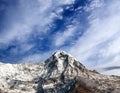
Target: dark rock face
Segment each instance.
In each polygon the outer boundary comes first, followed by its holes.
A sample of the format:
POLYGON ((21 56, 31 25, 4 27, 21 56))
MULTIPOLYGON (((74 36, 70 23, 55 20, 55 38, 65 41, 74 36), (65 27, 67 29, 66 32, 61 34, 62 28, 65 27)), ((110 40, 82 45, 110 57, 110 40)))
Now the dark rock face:
POLYGON ((120 77, 116 76, 108 76, 100 74, 97 72, 93 70, 93 71, 87 69, 78 61, 75 58, 63 51, 60 51, 56 52, 48 59, 43 63, 31 64, 13 64, 15 65, 9 64, 0 64, 0 93, 120 93, 120 77))

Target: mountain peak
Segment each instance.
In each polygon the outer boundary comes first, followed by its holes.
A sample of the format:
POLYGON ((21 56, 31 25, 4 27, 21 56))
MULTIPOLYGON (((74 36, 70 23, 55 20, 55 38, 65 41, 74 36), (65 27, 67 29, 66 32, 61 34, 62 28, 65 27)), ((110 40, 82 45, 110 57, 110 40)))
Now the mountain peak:
POLYGON ((68 53, 62 50, 58 50, 54 52, 54 54, 58 53, 56 54, 64 53, 62 54, 66 54, 68 53))
POLYGON ((85 71, 86 70, 87 70, 82 64, 69 54, 64 51, 56 51, 52 56, 45 61, 45 70, 47 70, 46 73, 47 76, 44 77, 56 77, 56 75, 60 76, 64 74, 66 77, 65 73, 66 74, 69 76, 70 75, 74 77, 75 76, 82 74, 81 72, 85 71))
MULTIPOLYGON (((71 54, 65 51, 61 50, 58 50, 54 52, 53 55, 57 55, 55 56, 60 55, 67 55, 71 57, 73 57, 71 54)), ((75 56, 74 59, 76 59, 75 56)))
MULTIPOLYGON (((68 60, 68 58, 70 58, 77 61, 77 59, 75 58, 70 54, 62 50, 57 50, 57 51, 53 53, 53 55, 48 59, 51 59, 51 61, 54 60, 50 58, 54 58, 58 60, 63 60, 66 61, 71 62, 73 60, 68 60)), ((59 61, 59 62, 60 62, 61 61, 59 61)))
POLYGON ((69 56, 73 57, 71 55, 66 52, 62 50, 58 50, 51 56, 54 56, 59 59, 59 58, 69 56))

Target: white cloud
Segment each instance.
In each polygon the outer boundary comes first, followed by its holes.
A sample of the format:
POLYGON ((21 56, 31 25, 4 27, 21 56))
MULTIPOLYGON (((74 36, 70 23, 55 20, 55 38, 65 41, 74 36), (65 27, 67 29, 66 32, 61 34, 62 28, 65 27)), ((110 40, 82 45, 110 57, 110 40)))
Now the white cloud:
MULTIPOLYGON (((14 43, 17 43, 21 46, 18 46, 19 48, 12 49, 11 52, 15 53, 20 53, 20 51, 24 53, 25 52, 29 50, 33 47, 34 47, 34 42, 33 44, 29 44, 29 38, 30 38, 32 34, 40 34, 41 37, 43 33, 44 34, 47 34, 47 31, 50 29, 49 24, 52 25, 52 23, 56 17, 60 17, 62 10, 60 11, 62 5, 69 4, 73 3, 73 0, 60 0, 62 1, 54 0, 18 0, 15 6, 14 5, 10 6, 6 9, 9 9, 5 11, 5 16, 4 14, 5 20, 4 19, 5 24, 5 28, 0 34, 0 47, 1 49, 10 45, 12 41, 17 41, 14 43), (55 12, 55 13, 53 12, 54 10, 55 12), (56 10, 57 9, 59 10, 56 10), (19 50, 20 49, 22 50, 19 50)), ((40 36, 39 38, 41 38, 40 36)))
MULTIPOLYGON (((89 18, 88 16, 89 20, 90 26, 82 37, 80 37, 76 44, 72 47, 70 49, 71 54, 72 54, 80 60, 81 60, 82 63, 90 68, 97 69, 98 67, 100 68, 103 66, 110 67, 108 66, 113 66, 117 63, 120 67, 120 58, 117 57, 120 55, 120 43, 119 45, 120 40, 119 35, 120 37, 120 5, 119 7, 120 1, 118 0, 115 1, 113 0, 110 2, 104 2, 104 4, 99 7, 93 9, 90 16, 89 18), (108 64, 111 63, 111 65, 108 64), (117 58, 116 60, 116 56, 117 58)), ((112 72, 111 74, 113 74, 112 72)))
POLYGON ((74 34, 76 31, 76 26, 70 25, 70 27, 69 25, 65 31, 60 33, 59 31, 55 36, 55 40, 54 38, 55 42, 54 43, 55 45, 56 46, 60 46, 64 45, 67 40, 71 40, 69 39, 73 37, 71 36, 74 36, 74 34))
POLYGON ((47 55, 42 56, 44 55, 36 54, 32 54, 34 55, 30 55, 26 57, 25 57, 18 62, 22 63, 20 62, 25 63, 31 63, 36 62, 34 63, 38 62, 41 62, 45 60, 44 57, 45 56, 47 55))
POLYGON ((55 52, 51 51, 48 51, 50 52, 36 54, 32 54, 23 58, 18 62, 22 63, 20 62, 24 63, 27 62, 31 63, 36 62, 34 63, 39 62, 43 62, 44 61, 52 55, 52 53, 56 52, 54 51, 55 52), (50 54, 51 54, 51 55, 50 56, 50 54))
POLYGON ((38 25, 38 30, 40 34, 44 33, 50 28, 46 26, 52 23, 52 22, 56 16, 56 15, 51 12, 57 8, 62 5, 67 4, 73 3, 73 0, 58 1, 56 0, 45 0, 47 1, 39 0, 34 1, 32 0, 19 0, 18 3, 18 5, 14 7, 15 6, 10 7, 6 13, 6 30, 5 28, 3 32, 0 36, 0 42, 3 43, 8 43, 15 39, 16 39, 21 42, 23 41, 24 43, 28 38, 26 37, 29 37, 31 33, 33 33, 35 32, 33 28, 38 25), (11 15, 11 19, 10 17, 11 15))

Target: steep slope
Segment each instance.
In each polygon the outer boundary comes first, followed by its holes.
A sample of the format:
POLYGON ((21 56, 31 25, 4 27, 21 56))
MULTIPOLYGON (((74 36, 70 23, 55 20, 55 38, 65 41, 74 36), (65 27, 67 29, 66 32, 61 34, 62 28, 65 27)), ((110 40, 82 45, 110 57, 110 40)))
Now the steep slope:
POLYGON ((99 72, 89 70, 85 68, 82 64, 73 57, 70 55, 63 51, 57 51, 49 58, 44 62, 43 63, 29 64, 28 63, 22 64, 7 64, 1 63, 0 66, 0 93, 120 93, 120 77, 116 76, 108 76, 97 73, 99 72))

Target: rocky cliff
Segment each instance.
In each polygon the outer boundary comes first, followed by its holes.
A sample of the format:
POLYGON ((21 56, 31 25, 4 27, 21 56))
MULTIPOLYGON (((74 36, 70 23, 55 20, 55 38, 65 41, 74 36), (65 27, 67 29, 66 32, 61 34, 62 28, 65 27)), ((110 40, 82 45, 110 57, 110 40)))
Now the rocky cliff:
POLYGON ((32 64, 27 63, 21 64, 8 64, 0 63, 0 93, 120 93, 120 77, 116 76, 109 76, 103 75, 99 73, 94 70, 89 70, 73 57, 65 52, 63 51, 57 51, 49 58, 44 62, 40 63, 32 64))

